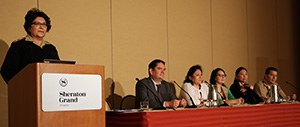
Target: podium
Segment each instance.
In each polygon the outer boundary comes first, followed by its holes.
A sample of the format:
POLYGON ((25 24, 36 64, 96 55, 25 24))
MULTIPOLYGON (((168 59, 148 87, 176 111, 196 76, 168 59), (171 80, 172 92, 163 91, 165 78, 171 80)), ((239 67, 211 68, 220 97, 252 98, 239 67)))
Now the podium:
MULTIPOLYGON (((104 75, 104 66, 92 65, 59 64, 49 63, 34 63, 28 65, 9 81, 8 86, 8 98, 9 120, 9 127, 105 127, 105 110, 104 75), (43 74, 54 74, 75 75, 79 76, 84 75, 95 75, 101 77, 100 83, 101 85, 99 92, 100 99, 99 101, 100 105, 99 109, 93 109, 73 110, 45 111, 41 103, 47 102, 47 99, 43 100, 42 95, 47 92, 52 92, 49 90, 43 93, 42 88, 42 80, 43 74)), ((87 85, 90 83, 88 82, 82 85, 87 85)), ((57 104, 59 101, 57 98, 57 104)))

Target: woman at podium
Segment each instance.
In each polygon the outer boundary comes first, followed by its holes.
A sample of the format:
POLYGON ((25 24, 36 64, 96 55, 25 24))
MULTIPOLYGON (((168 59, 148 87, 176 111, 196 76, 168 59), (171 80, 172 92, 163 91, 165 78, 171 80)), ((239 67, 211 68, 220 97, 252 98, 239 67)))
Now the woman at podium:
POLYGON ((12 78, 27 65, 31 63, 41 62, 45 59, 59 59, 59 57, 56 49, 54 45, 43 39, 45 38, 46 32, 49 32, 51 28, 51 22, 49 17, 42 11, 38 9, 34 8, 30 10, 26 13, 25 19, 24 28, 27 33, 25 37, 18 39, 12 42, 10 47, 6 55, 5 59, 1 68, 1 74, 6 83, 12 78))

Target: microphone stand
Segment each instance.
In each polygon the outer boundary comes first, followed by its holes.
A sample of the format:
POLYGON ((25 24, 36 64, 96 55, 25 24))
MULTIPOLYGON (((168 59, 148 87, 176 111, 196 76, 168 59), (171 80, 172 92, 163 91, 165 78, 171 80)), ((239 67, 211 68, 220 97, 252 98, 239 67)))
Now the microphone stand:
POLYGON ((293 87, 297 90, 300 91, 300 90, 291 83, 287 81, 286 82, 286 83, 293 87))
POLYGON ((176 81, 173 81, 178 87, 188 95, 192 103, 192 105, 191 106, 187 106, 184 108, 197 108, 197 107, 194 102, 192 98, 189 93, 184 90, 183 88, 178 85, 176 81))
MULTIPOLYGON (((287 81, 286 82, 286 83, 293 87, 299 92, 300 90, 295 86, 291 83, 287 81)), ((291 99, 292 101, 292 97, 291 95, 291 99)))

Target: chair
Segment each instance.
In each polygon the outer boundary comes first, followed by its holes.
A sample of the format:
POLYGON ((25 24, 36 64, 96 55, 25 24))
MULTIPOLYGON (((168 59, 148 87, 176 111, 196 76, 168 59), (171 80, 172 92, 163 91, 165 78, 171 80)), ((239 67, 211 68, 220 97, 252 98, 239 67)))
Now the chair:
POLYGON ((107 98, 105 100, 107 104, 108 105, 110 110, 112 110, 112 106, 110 102, 109 102, 107 98))
POLYGON ((121 110, 128 109, 132 109, 136 108, 136 97, 133 95, 128 95, 126 96, 121 100, 120 107, 121 110))

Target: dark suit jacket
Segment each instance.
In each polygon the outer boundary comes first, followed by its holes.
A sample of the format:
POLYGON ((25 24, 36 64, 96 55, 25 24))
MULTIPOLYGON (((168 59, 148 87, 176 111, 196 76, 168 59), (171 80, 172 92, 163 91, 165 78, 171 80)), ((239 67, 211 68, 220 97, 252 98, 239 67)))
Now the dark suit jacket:
MULTIPOLYGON (((156 90, 154 86, 154 84, 150 77, 146 78, 145 78, 137 82, 136 87, 136 95, 138 103, 141 101, 149 101, 149 108, 159 108, 163 107, 163 102, 160 102, 160 101, 157 94, 156 90)), ((176 99, 175 95, 174 95, 172 90, 171 87, 170 83, 167 82, 163 80, 161 83, 161 94, 163 98, 163 101, 170 101, 176 99)))

